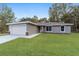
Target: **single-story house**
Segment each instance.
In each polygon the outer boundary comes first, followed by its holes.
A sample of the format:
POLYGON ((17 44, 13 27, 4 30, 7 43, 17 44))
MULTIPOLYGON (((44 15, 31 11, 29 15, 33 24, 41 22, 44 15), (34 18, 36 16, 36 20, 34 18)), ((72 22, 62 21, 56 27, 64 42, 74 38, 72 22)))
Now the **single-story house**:
POLYGON ((54 33, 71 33, 71 26, 74 24, 60 22, 47 22, 35 23, 28 21, 24 22, 20 22, 8 23, 7 24, 9 27, 9 31, 11 35, 30 35, 35 34, 41 32, 54 33))

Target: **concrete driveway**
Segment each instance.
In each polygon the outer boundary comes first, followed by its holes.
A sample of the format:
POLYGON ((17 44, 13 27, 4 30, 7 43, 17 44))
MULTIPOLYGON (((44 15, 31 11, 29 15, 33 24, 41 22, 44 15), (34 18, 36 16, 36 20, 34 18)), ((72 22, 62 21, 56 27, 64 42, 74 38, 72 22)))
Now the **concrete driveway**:
POLYGON ((0 36, 0 44, 13 40, 17 39, 15 38, 21 38, 19 37, 26 38, 32 38, 40 34, 39 32, 38 34, 36 34, 28 36, 23 36, 11 35, 0 36))
POLYGON ((6 35, 4 36, 0 36, 0 44, 13 40, 17 38, 18 38, 18 36, 6 35))

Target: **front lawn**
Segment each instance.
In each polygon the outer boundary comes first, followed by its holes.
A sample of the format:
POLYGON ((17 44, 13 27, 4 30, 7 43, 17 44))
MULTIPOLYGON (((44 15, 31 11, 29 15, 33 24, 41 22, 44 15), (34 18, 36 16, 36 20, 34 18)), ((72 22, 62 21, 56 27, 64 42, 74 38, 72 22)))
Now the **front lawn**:
POLYGON ((41 56, 39 55, 44 56, 49 56, 47 55, 52 56, 57 56, 61 55, 59 56, 68 55, 66 56, 74 55, 78 55, 79 57, 79 33, 64 34, 51 34, 43 33, 39 35, 38 36, 31 39, 21 38, 19 38, 15 40, 8 42, 4 44, 1 44, 0 47, 0 55, 17 55, 21 56, 24 55, 22 56, 26 55, 27 57, 27 55, 32 56, 30 55, 38 56, 36 55, 41 56))

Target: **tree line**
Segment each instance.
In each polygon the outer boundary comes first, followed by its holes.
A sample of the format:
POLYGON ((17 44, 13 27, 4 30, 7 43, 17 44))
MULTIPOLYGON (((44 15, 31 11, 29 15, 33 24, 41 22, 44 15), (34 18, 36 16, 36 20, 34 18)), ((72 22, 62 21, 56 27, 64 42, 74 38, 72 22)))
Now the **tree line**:
MULTIPOLYGON (((43 17, 45 18, 38 18, 38 16, 33 16, 32 18, 30 17, 24 17, 18 20, 20 20, 20 22, 25 21, 39 22, 62 22, 75 24, 72 26, 72 31, 77 32, 79 32, 79 5, 76 5, 69 3, 70 4, 66 3, 53 3, 49 8, 48 12, 49 16, 48 18, 43 17)), ((15 21, 16 18, 14 13, 12 9, 13 8, 11 8, 6 5, 3 5, 3 3, 0 7, 0 33, 3 33, 7 31, 7 27, 6 23, 12 22, 15 21)))

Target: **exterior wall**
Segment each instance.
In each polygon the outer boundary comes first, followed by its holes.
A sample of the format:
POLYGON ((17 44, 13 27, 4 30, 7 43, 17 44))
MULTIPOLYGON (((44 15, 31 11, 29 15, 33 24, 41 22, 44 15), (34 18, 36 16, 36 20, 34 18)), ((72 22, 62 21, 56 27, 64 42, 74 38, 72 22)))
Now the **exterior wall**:
POLYGON ((71 33, 71 26, 65 26, 65 32, 67 33, 71 33))
POLYGON ((28 24, 27 25, 27 29, 28 35, 30 35, 38 33, 38 27, 34 25, 28 24))
POLYGON ((26 24, 18 24, 14 25, 9 25, 9 31, 11 35, 25 35, 27 30, 26 31, 26 27, 27 29, 26 24))
POLYGON ((54 33, 71 33, 71 26, 64 26, 64 31, 61 31, 61 26, 52 26, 52 31, 46 31, 46 27, 45 30, 45 32, 54 33))
MULTIPOLYGON (((9 31, 11 35, 26 35, 27 32, 29 36, 30 35, 38 33, 39 30, 37 26, 30 24, 16 24, 14 25, 9 25, 9 31)), ((52 31, 46 31, 46 27, 45 26, 41 27, 43 26, 40 27, 40 32, 44 32, 55 33, 71 33, 71 26, 64 26, 64 31, 61 31, 61 26, 52 26, 52 31)))

